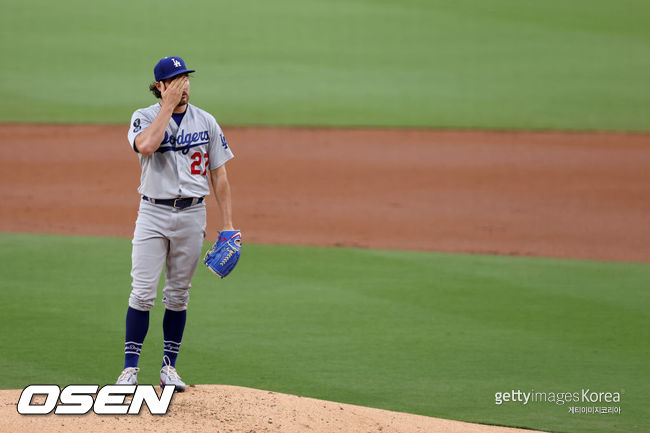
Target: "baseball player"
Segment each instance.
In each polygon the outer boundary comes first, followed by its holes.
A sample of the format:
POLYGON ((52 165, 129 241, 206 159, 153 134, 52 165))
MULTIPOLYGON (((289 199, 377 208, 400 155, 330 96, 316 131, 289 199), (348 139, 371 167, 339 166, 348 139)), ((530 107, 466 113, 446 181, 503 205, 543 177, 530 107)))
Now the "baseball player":
POLYGON ((162 367, 160 373, 160 385, 174 385, 177 391, 184 391, 186 387, 175 368, 186 321, 186 312, 191 284, 200 256, 205 235, 206 221, 205 197, 210 193, 210 182, 220 210, 224 230, 233 230, 230 189, 225 164, 233 155, 220 127, 212 115, 189 103, 190 89, 189 74, 193 72, 180 57, 164 57, 154 67, 155 82, 150 85, 150 89, 160 102, 133 112, 127 140, 138 155, 142 171, 139 191, 141 199, 132 242, 132 286, 126 318, 126 327, 124 368, 116 384, 137 384, 138 361, 149 323, 149 311, 153 308, 162 269, 166 268, 162 302, 166 305, 163 321, 164 342, 162 367))

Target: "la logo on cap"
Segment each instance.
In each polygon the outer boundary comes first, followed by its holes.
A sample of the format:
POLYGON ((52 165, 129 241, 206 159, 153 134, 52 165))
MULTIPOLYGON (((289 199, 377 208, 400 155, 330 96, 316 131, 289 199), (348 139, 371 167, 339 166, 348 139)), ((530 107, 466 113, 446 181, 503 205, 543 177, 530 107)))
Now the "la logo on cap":
POLYGON ((182 58, 177 56, 169 56, 161 59, 154 68, 154 77, 157 82, 174 77, 181 74, 196 72, 192 69, 187 69, 185 64, 182 58))

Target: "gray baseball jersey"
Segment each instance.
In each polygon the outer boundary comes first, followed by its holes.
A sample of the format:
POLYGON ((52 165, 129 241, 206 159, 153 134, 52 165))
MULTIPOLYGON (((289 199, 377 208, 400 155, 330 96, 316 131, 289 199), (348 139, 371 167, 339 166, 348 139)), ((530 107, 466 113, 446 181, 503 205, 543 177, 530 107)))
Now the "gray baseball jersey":
MULTIPOLYGON (((209 171, 218 168, 234 156, 230 149, 219 125, 211 114, 195 106, 188 104, 187 110, 179 126, 172 118, 168 123, 162 143, 155 153, 149 157, 139 156, 142 171, 141 184, 137 191, 141 194, 156 199, 168 199, 182 197, 202 197, 210 194, 209 171)), ((148 107, 136 110, 132 115, 130 128, 128 134, 128 140, 133 148, 137 135, 150 125, 162 108, 158 103, 148 107)))

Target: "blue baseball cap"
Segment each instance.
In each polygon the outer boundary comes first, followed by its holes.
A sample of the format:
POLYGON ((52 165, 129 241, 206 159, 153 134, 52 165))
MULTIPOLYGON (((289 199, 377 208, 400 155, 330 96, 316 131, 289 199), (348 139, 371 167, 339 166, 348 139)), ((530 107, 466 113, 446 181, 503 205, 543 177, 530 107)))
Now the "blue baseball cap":
POLYGON ((158 82, 181 74, 195 72, 195 70, 187 69, 185 63, 182 58, 178 57, 165 57, 158 62, 154 68, 154 72, 155 80, 158 82))

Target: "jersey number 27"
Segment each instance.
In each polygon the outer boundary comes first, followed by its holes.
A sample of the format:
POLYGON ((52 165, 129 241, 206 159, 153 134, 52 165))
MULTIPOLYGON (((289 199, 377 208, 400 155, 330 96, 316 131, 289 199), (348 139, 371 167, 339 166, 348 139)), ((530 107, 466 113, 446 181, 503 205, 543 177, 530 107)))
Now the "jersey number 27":
POLYGON ((209 165, 209 157, 207 153, 203 154, 200 152, 196 152, 191 155, 191 158, 193 161, 191 165, 191 174, 197 175, 201 175, 205 176, 207 174, 207 170, 209 165))

